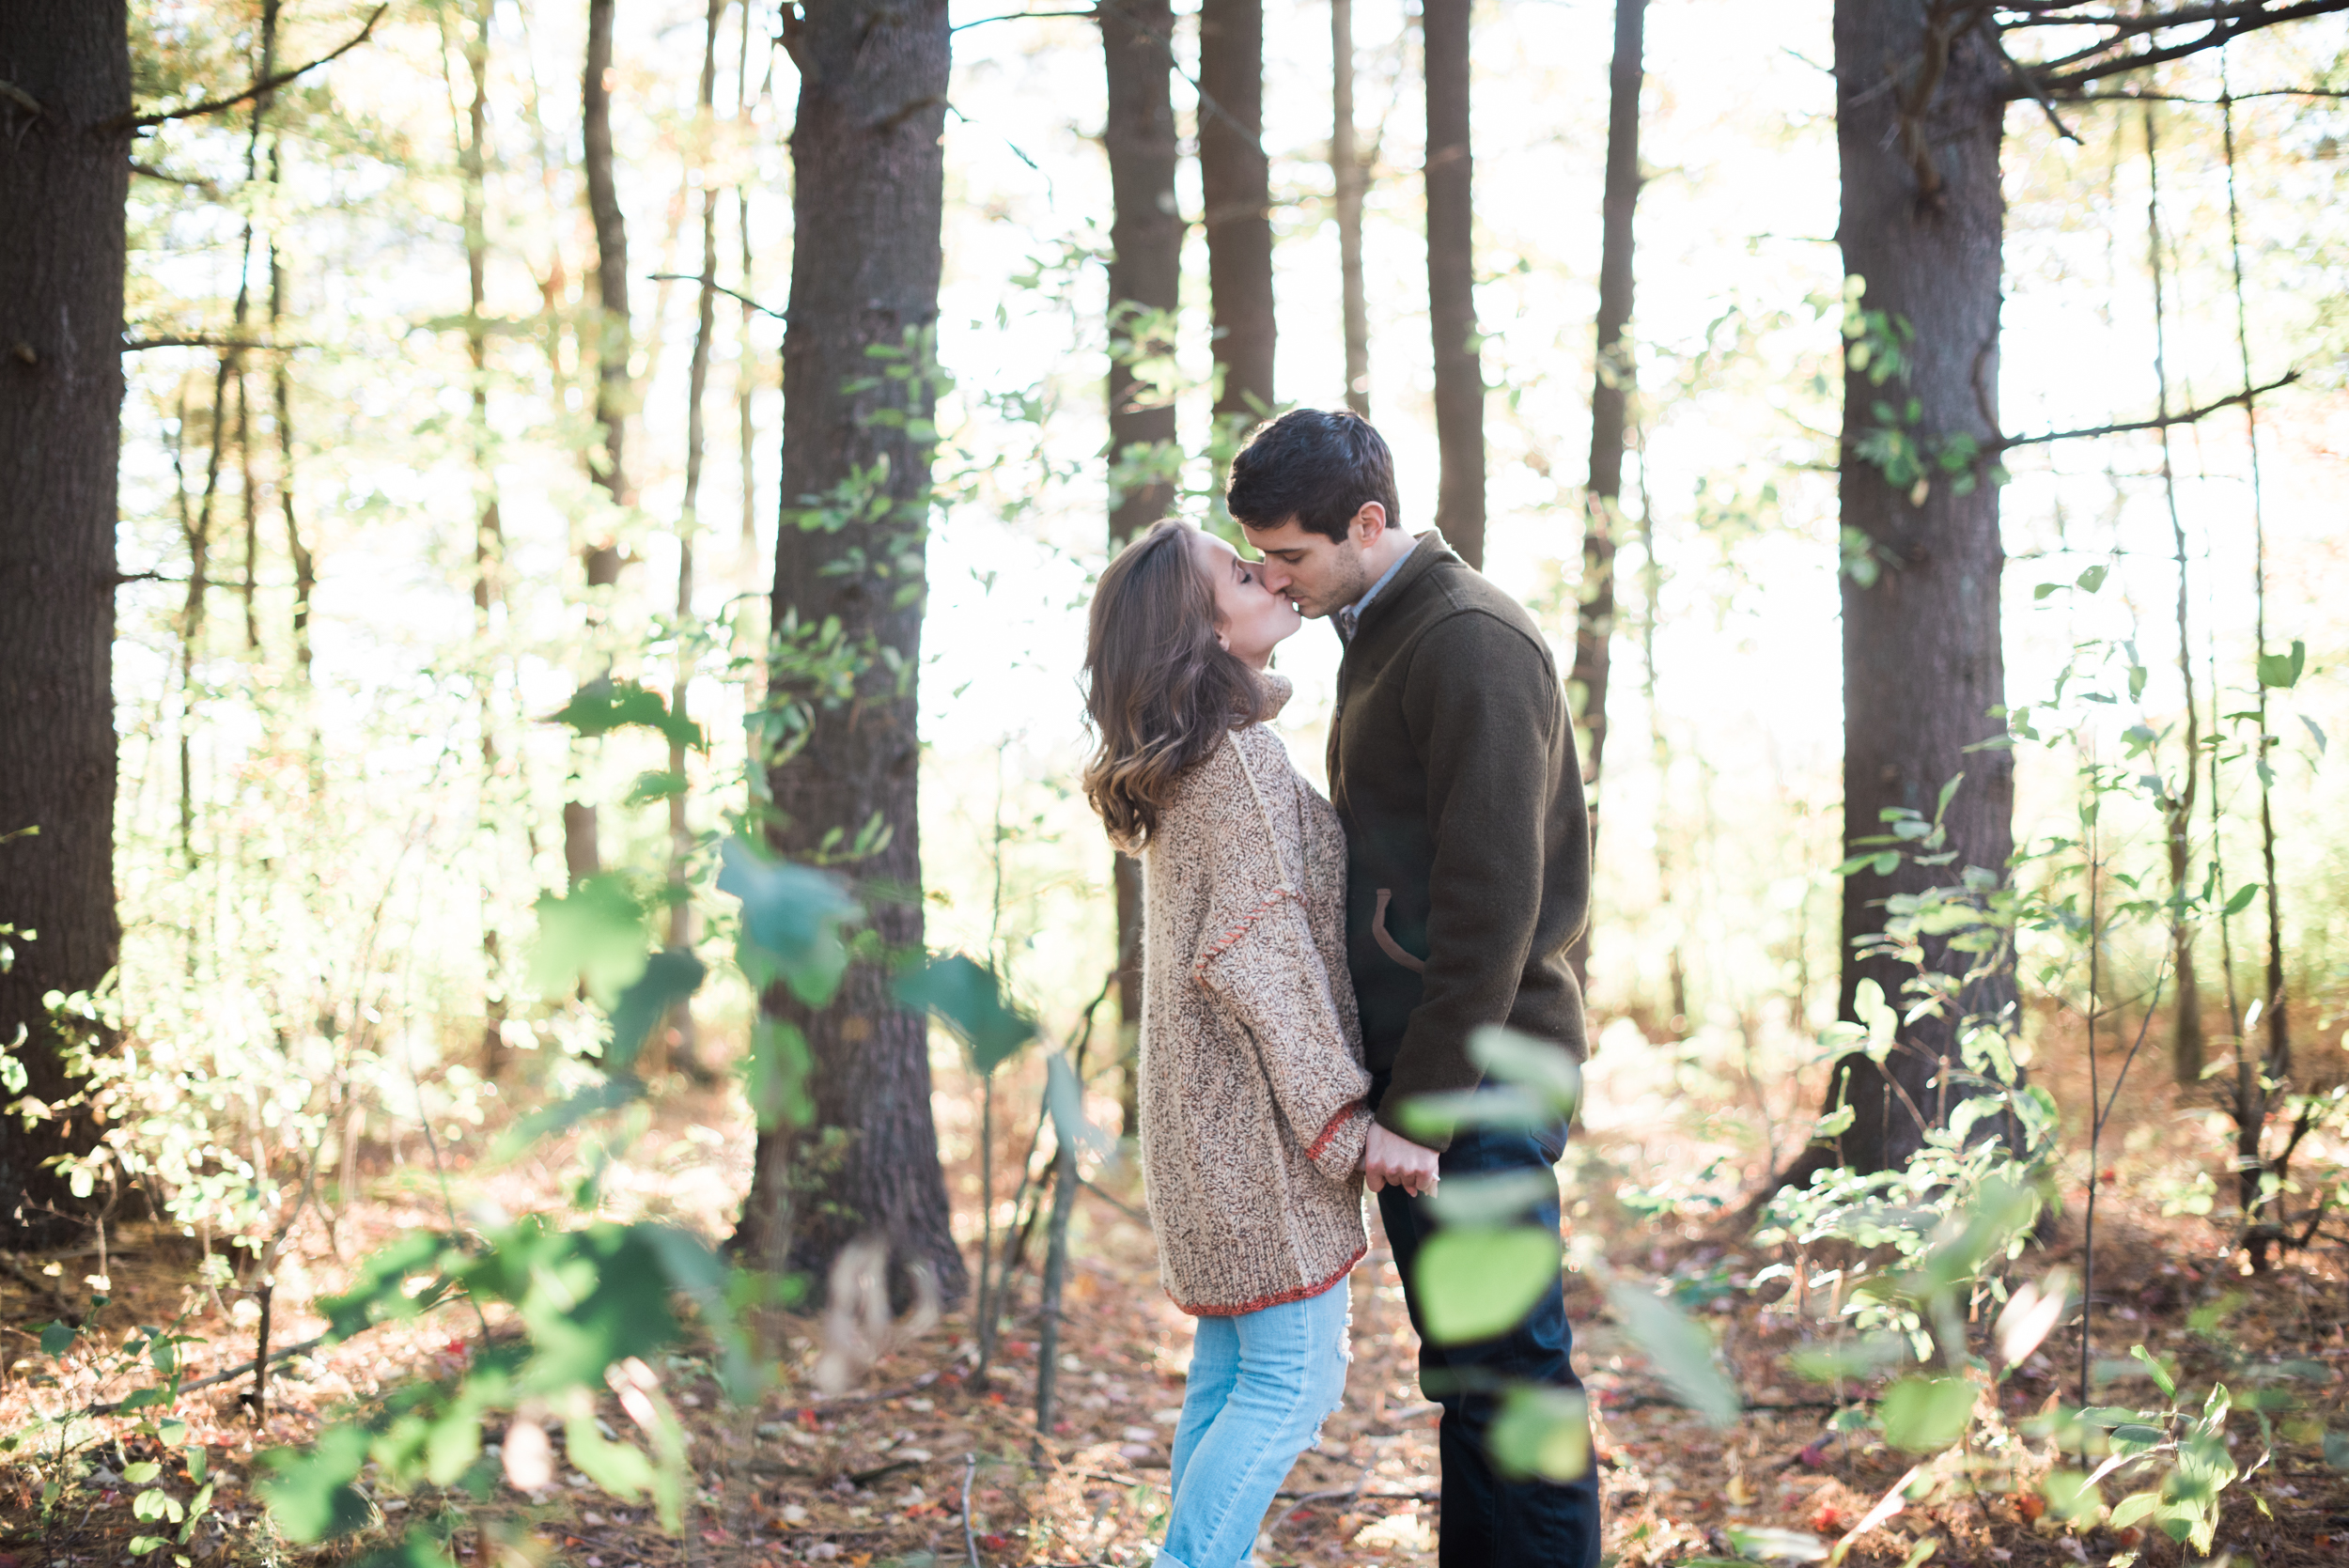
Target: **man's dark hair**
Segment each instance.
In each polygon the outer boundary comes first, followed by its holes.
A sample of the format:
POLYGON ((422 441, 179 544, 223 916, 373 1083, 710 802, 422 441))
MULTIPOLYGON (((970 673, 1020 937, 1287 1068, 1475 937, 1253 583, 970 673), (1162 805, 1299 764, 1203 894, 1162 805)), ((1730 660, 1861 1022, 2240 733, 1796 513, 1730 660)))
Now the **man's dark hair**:
POLYGON ((1297 409, 1259 427, 1234 458, 1226 492, 1226 507, 1233 518, 1249 526, 1275 528, 1294 516, 1305 531, 1343 541, 1351 520, 1363 504, 1375 502, 1384 507, 1388 527, 1400 527, 1400 516, 1391 451, 1368 420, 1354 411, 1297 409))

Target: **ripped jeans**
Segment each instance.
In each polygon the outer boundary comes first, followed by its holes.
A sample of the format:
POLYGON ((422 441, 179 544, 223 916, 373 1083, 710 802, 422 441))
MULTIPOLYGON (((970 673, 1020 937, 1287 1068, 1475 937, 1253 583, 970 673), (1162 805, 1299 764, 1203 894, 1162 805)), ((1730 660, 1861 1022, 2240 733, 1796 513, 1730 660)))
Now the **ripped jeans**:
POLYGON ((1349 1288, 1344 1279, 1318 1295, 1236 1316, 1199 1318, 1186 1396, 1171 1455, 1172 1518, 1157 1568, 1234 1568, 1248 1561, 1267 1511, 1298 1455, 1316 1438, 1322 1422, 1342 1402, 1348 1364, 1349 1288))

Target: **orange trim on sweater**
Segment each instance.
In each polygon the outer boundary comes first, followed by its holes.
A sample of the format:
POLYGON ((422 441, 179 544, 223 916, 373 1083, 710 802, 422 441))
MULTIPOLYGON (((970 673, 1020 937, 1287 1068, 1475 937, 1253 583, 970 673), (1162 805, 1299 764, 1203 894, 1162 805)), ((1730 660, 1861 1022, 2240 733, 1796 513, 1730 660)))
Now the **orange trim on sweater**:
POLYGON ((1293 896, 1287 888, 1276 886, 1239 924, 1230 928, 1212 945, 1204 951, 1194 965, 1194 976, 1203 979, 1206 966, 1233 945, 1283 897, 1293 896))
POLYGON ((1337 1271, 1323 1281, 1235 1305, 1200 1306, 1186 1304, 1168 1291, 1169 1299, 1188 1315, 1224 1317, 1244 1315, 1271 1307, 1315 1296, 1341 1283, 1367 1253, 1368 1248, 1366 1240, 1337 1271))
POLYGON ((1356 1116, 1369 1114, 1366 1100, 1358 1099, 1339 1109, 1331 1117, 1305 1151, 1307 1159, 1317 1161, 1329 1146, 1356 1116))

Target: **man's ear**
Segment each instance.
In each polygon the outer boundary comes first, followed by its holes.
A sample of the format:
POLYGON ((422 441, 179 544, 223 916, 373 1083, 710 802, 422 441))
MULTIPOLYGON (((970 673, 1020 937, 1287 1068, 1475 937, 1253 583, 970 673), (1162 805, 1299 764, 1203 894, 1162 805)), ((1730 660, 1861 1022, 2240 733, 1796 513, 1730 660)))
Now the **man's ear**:
POLYGON ((1377 502, 1367 502, 1361 506, 1351 520, 1350 531, 1357 544, 1366 548, 1377 543, 1387 528, 1387 518, 1383 505, 1377 502))

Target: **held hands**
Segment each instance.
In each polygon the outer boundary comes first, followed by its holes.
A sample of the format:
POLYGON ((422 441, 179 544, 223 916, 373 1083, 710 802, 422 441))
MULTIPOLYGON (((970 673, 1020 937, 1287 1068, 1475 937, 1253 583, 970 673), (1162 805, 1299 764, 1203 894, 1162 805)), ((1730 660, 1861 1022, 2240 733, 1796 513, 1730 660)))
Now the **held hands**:
POLYGON ((1435 1191, 1439 1179, 1438 1152, 1409 1141, 1374 1122, 1369 1130, 1361 1160, 1367 1188, 1375 1194, 1388 1185, 1399 1186, 1416 1197, 1435 1191))

